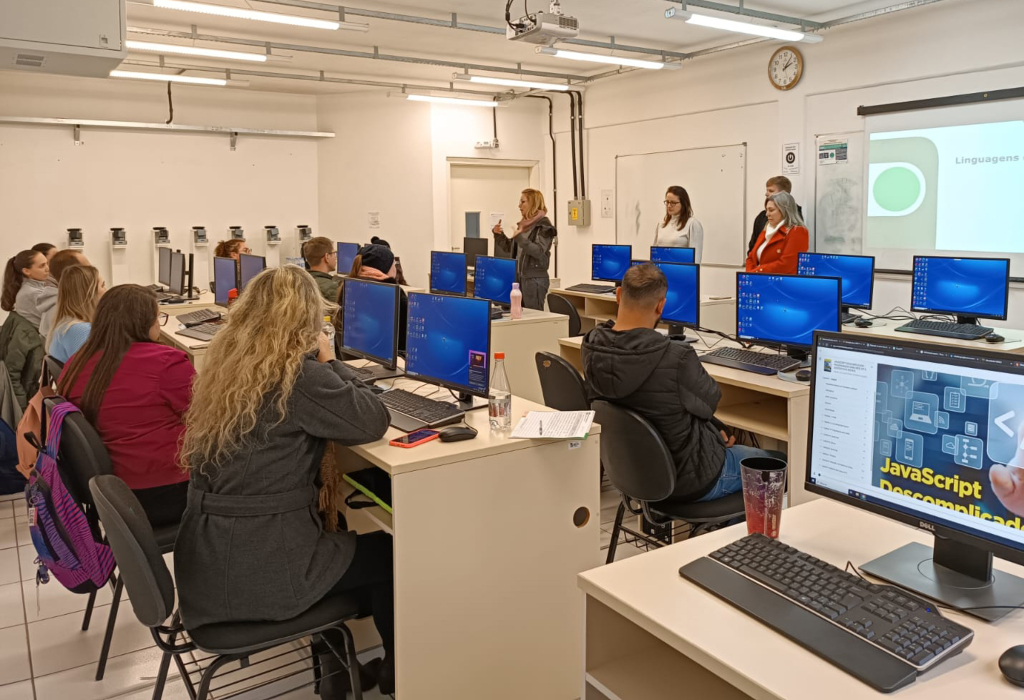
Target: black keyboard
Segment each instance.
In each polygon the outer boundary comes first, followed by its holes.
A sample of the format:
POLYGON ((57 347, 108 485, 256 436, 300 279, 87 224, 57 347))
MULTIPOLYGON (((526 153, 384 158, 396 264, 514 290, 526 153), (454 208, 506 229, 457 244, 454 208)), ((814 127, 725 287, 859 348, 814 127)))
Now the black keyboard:
POLYGON ((196 311, 176 316, 175 320, 182 325, 189 327, 196 326, 202 323, 221 319, 221 314, 211 309, 201 309, 196 311))
POLYGON ((615 292, 615 286, 588 284, 579 284, 565 288, 565 291, 598 294, 605 294, 615 292))
POLYGON ((785 544, 760 535, 749 535, 679 569, 681 575, 862 681, 882 692, 890 692, 913 682, 917 675, 959 653, 972 642, 974 632, 943 617, 933 605, 894 586, 873 584, 785 544))
POLYGON ((965 324, 949 322, 942 322, 915 320, 895 329, 897 331, 967 340, 975 340, 983 338, 992 333, 994 329, 974 324, 965 324))
MULTIPOLYGON (((422 423, 422 427, 435 427, 460 421, 464 415, 464 411, 454 404, 431 399, 399 389, 393 389, 380 395, 380 399, 392 414, 397 413, 422 423)), ((408 423, 398 420, 393 416, 392 424, 403 430, 408 423)))
POLYGON ((784 355, 764 353, 734 348, 720 348, 700 356, 700 361, 766 375, 770 375, 789 370, 800 365, 800 361, 784 355))
POLYGON ((378 374, 369 367, 358 367, 349 365, 345 365, 355 376, 361 380, 375 380, 378 378, 378 374))
POLYGON ((224 327, 224 324, 218 323, 202 323, 196 326, 177 331, 178 335, 204 341, 212 341, 217 332, 224 327))
POLYGON ((155 295, 158 302, 183 301, 183 298, 179 295, 161 292, 154 292, 155 295))

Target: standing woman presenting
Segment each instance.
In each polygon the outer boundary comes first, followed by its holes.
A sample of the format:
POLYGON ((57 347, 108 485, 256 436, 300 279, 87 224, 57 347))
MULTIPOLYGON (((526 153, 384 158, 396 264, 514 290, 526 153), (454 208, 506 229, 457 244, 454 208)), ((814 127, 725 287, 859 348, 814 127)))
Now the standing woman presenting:
POLYGON ((505 235, 500 221, 492 230, 495 237, 496 246, 511 248, 511 255, 516 261, 516 278, 519 283, 523 296, 523 307, 539 310, 543 310, 550 282, 548 270, 550 262, 550 249, 557 232, 553 224, 548 218, 544 198, 540 191, 533 189, 527 189, 522 192, 519 205, 522 218, 512 239, 505 235))
POLYGON ((767 198, 765 207, 767 222, 765 229, 760 233, 754 246, 749 252, 746 262, 746 272, 782 274, 797 274, 799 253, 809 251, 809 232, 799 212, 795 199, 788 192, 779 192, 767 198))
POLYGON ((664 203, 666 211, 663 222, 656 229, 655 246, 694 248, 694 262, 699 264, 702 258, 703 238, 704 232, 701 223, 694 217, 689 195, 683 187, 677 186, 670 186, 666 192, 664 203))

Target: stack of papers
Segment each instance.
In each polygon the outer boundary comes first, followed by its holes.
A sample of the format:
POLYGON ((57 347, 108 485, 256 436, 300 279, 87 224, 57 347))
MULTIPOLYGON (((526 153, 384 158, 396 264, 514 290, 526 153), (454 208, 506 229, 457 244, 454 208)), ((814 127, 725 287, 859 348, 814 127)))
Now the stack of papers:
POLYGON ((588 435, 595 416, 595 411, 543 412, 539 411, 531 411, 521 419, 511 434, 510 438, 529 439, 585 439, 588 435))

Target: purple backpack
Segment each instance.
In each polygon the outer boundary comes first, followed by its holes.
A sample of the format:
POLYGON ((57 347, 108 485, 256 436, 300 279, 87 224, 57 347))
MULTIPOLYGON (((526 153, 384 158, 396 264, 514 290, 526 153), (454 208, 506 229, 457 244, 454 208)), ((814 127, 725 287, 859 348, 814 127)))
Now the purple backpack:
POLYGON ((39 566, 36 577, 37 584, 48 582, 50 572, 66 588, 75 593, 89 593, 105 585, 111 576, 115 563, 110 547, 97 538, 81 505, 71 494, 65 485, 57 463, 63 422, 66 415, 80 410, 69 402, 58 404, 52 411, 45 448, 40 451, 26 490, 31 538, 38 555, 36 562, 39 566))

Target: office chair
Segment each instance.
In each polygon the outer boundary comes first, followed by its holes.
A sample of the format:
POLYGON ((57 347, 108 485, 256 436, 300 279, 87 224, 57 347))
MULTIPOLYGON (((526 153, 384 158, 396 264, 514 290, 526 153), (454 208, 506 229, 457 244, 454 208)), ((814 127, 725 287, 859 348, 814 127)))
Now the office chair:
POLYGON ((547 299, 548 309, 550 312, 568 316, 569 318, 569 337, 576 337, 581 335, 581 319, 577 308, 571 301, 564 297, 557 294, 548 294, 547 299))
POLYGON ((547 352, 536 352, 535 359, 545 405, 559 411, 585 411, 591 408, 587 396, 586 388, 583 378, 573 366, 558 355, 547 352))
POLYGON ((59 377, 65 365, 66 364, 48 355, 44 356, 44 362, 51 377, 55 384, 59 377))
MULTIPOLYGON (((127 587, 136 616, 142 624, 150 628, 157 645, 163 651, 152 700, 160 700, 167 678, 170 662, 173 656, 190 698, 207 700, 212 690, 217 691, 217 697, 225 697, 220 689, 211 689, 212 680, 222 668, 233 661, 241 661, 245 667, 250 656, 310 636, 318 639, 325 630, 337 630, 345 640, 344 649, 339 651, 326 637, 323 641, 348 669, 355 700, 362 700, 362 694, 353 637, 344 622, 360 616, 358 602, 348 595, 332 595, 322 600, 300 615, 289 620, 270 622, 217 623, 188 629, 182 624, 180 610, 175 610, 175 588, 153 531, 136 497, 122 480, 112 475, 99 475, 90 480, 90 490, 121 572, 120 578, 127 587), (214 655, 200 660, 209 663, 202 667, 198 661, 182 659, 183 655, 197 650, 214 655), (191 675, 200 674, 198 689, 193 683, 191 675), (190 664, 197 667, 191 672, 187 668, 190 664)), ((304 673, 308 667, 301 665, 285 678, 304 673)), ((235 698, 234 687, 225 692, 235 698)), ((268 682, 281 681, 282 677, 273 677, 268 682)))
POLYGON ((676 470, 674 461, 662 437, 648 421, 635 412, 603 400, 595 400, 592 405, 601 428, 601 460, 608 478, 623 497, 616 514, 606 563, 613 563, 619 534, 623 530, 639 539, 651 540, 646 536, 623 527, 622 522, 626 509, 636 515, 642 515, 652 524, 666 524, 676 520, 691 524, 691 536, 695 536, 711 525, 742 517, 745 511, 741 491, 709 502, 673 502, 671 497, 676 485, 676 470))

